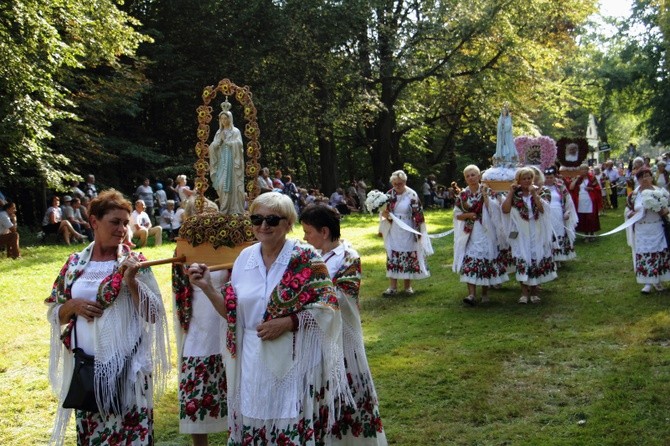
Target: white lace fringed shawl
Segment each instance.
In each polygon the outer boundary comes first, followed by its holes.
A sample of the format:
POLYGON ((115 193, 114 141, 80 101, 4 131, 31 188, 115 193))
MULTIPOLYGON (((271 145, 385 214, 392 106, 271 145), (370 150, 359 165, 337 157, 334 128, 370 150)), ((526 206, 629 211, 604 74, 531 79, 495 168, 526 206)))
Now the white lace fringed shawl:
POLYGON ((371 394, 371 400, 378 405, 378 400, 365 351, 359 308, 359 295, 361 275, 360 256, 347 242, 342 242, 345 250, 343 263, 333 278, 336 294, 342 317, 342 337, 345 359, 350 369, 357 370, 361 374, 353 373, 349 376, 352 380, 351 385, 352 389, 360 389, 367 386, 371 394))
MULTIPOLYGON (((457 216, 465 213, 460 208, 455 206, 453 216, 454 238, 454 247, 452 271, 459 274, 461 269, 470 235, 465 229, 466 222, 458 219, 457 216)), ((482 219, 481 224, 488 239, 492 246, 499 247, 498 236, 498 227, 503 225, 497 225, 496 223, 500 222, 501 214, 500 205, 495 199, 490 198, 487 205, 483 205, 482 210, 482 219)))
POLYGON ((506 233, 518 232, 518 236, 513 239, 509 239, 513 257, 522 259, 528 264, 532 264, 532 253, 530 243, 530 224, 535 225, 536 235, 542 257, 552 257, 553 239, 552 241, 553 229, 551 224, 550 205, 546 200, 541 199, 544 212, 540 212, 537 221, 533 217, 533 213, 529 212, 529 220, 523 218, 518 210, 513 206, 509 214, 503 214, 503 220, 506 233))
MULTIPOLYGON (((241 444, 243 424, 253 429, 270 431, 273 426, 293 426, 298 424, 303 417, 317 421, 325 409, 328 414, 327 422, 320 428, 327 432, 331 429, 343 405, 355 405, 347 380, 342 345, 342 319, 339 307, 326 296, 322 296, 320 301, 304 305, 303 310, 296 313, 299 322, 298 331, 285 333, 274 341, 262 341, 260 349, 260 360, 257 364, 262 370, 254 372, 256 376, 262 375, 271 382, 271 394, 267 396, 268 386, 260 383, 256 391, 251 387, 251 395, 267 395, 258 404, 266 405, 269 413, 280 413, 284 404, 284 395, 297 384, 299 410, 296 419, 253 419, 242 416, 241 406, 242 397, 240 393, 242 372, 241 368, 242 360, 237 354, 233 355, 229 349, 225 350, 226 371, 228 383, 228 398, 230 441, 241 444)), ((315 275, 325 271, 327 282, 327 267, 315 252, 309 264, 315 275)), ((242 351, 245 336, 242 324, 237 324, 235 335, 238 353, 242 351)), ((311 246, 296 241, 291 256, 299 255, 300 250, 314 251, 311 246)), ((233 268, 233 277, 236 268, 245 268, 239 256, 233 268)))
MULTIPOLYGON (((152 379, 158 397, 164 392, 170 365, 169 338, 166 315, 158 285, 150 268, 142 268, 137 275, 139 294, 139 306, 135 307, 128 287, 123 282, 116 300, 103 313, 101 317, 95 319, 93 328, 95 352, 95 381, 103 390, 102 394, 97 396, 99 406, 104 407, 115 392, 117 375, 123 370, 127 357, 131 357, 126 379, 121 380, 126 384, 125 398, 122 402, 124 408, 131 407, 135 403, 134 383, 145 378, 152 379)), ((72 285, 89 262, 93 250, 94 242, 81 252, 70 257, 56 282, 63 281, 61 287, 54 286, 51 298, 47 299, 48 310, 47 317, 51 325, 50 360, 49 375, 51 386, 59 401, 50 444, 62 445, 67 425, 72 414, 72 409, 62 409, 62 403, 68 392, 73 370, 73 355, 61 339, 61 325, 58 313, 62 302, 71 298, 70 292, 72 285)), ((115 270, 129 254, 127 248, 120 246, 115 270)))

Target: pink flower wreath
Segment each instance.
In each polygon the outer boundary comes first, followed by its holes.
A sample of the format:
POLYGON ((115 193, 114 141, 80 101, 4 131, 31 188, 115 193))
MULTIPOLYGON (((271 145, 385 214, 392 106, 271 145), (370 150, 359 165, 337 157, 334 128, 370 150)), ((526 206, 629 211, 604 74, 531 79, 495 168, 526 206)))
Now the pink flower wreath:
POLYGON ((537 165, 538 159, 543 170, 553 165, 556 159, 557 151, 557 147, 556 143, 552 138, 545 136, 536 137, 520 136, 514 140, 520 162, 525 165, 537 165), (539 147, 539 157, 534 153, 536 147, 539 147))

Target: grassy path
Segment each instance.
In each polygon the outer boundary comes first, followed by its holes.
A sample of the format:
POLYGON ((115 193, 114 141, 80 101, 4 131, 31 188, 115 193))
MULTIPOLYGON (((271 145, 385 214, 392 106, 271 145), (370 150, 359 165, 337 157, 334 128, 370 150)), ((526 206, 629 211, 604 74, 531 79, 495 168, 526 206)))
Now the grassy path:
MULTIPOLYGON (((414 283, 416 296, 381 298, 386 285, 383 244, 376 234, 375 218, 368 215, 348 216, 343 225, 343 236, 359 250, 363 259, 361 310, 368 356, 380 399, 380 409, 390 445, 670 445, 670 316, 667 312, 670 292, 642 296, 633 276, 630 252, 623 233, 601 238, 594 244, 577 244, 578 259, 559 270, 559 278, 545 286, 541 305, 517 305, 519 285, 510 281, 499 290, 492 290, 490 304, 472 308, 461 305, 467 289, 451 271, 452 236, 434 240, 436 254, 429 259, 432 278, 414 283)), ((45 445, 51 429, 56 403, 47 382, 48 326, 43 302, 60 267, 72 249, 54 245, 23 248, 23 260, 0 259, 0 313, 3 323, 3 341, 0 348, 0 445, 45 445)), ((175 374, 174 385, 156 407, 157 445, 187 445, 189 438, 178 434, 175 374)), ((451 212, 431 211, 426 214, 431 234, 451 228, 451 212)), ((154 267, 167 307, 171 310, 169 266, 158 266, 154 267)), ((622 222, 622 210, 602 218, 603 230, 609 230, 622 222)), ((143 250, 150 259, 170 256, 173 245, 143 250)), ((210 444, 225 444, 225 434, 214 436, 210 444)), ((68 444, 75 444, 71 427, 68 444)), ((302 230, 296 229, 293 236, 302 237, 302 230)))

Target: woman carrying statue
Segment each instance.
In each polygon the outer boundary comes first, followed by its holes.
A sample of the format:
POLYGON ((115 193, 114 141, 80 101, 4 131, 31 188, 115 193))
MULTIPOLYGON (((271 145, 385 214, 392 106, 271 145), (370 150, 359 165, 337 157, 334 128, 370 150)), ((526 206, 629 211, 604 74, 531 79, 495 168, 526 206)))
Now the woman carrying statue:
POLYGON ((222 110, 219 115, 219 127, 209 148, 209 155, 210 175, 213 187, 217 191, 219 198, 219 210, 225 214, 240 214, 244 212, 244 164, 243 143, 240 131, 233 124, 233 117, 230 111, 231 104, 226 100, 221 105, 222 110))

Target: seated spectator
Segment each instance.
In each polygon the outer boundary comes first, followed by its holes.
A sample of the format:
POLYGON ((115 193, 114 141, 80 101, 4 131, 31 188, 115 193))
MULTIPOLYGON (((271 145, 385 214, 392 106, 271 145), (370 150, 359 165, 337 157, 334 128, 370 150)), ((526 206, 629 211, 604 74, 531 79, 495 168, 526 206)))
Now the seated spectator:
POLYGON ((153 226, 149 217, 145 211, 146 206, 143 200, 137 200, 135 204, 135 209, 130 217, 130 229, 132 230, 133 236, 139 238, 139 246, 142 247, 146 246, 149 235, 155 237, 155 246, 160 246, 162 243, 162 228, 159 226, 153 226))
POLYGON ((437 190, 435 194, 435 197, 433 198, 434 204, 440 208, 444 208, 445 206, 447 193, 444 186, 438 186, 437 190))
POLYGON ((350 213, 354 212, 358 212, 359 210, 358 204, 356 200, 356 196, 355 189, 353 194, 349 193, 345 193, 345 203, 350 213))
POLYGON ((61 212, 62 210, 62 219, 69 221, 73 228, 79 233, 84 233, 78 221, 75 220, 74 213, 74 209, 72 206, 72 197, 68 195, 64 195, 62 199, 61 212))
POLYGON ((282 174, 281 170, 277 169, 274 173, 275 176, 272 180, 273 189, 274 189, 281 193, 284 189, 284 184, 281 178, 282 178, 282 174))
MULTIPOLYGON (((86 209, 81 205, 81 201, 78 197, 74 197, 71 204, 73 211, 73 218, 79 228, 81 228, 78 232, 85 234, 89 241, 92 241, 94 236, 92 229, 88 221, 88 213, 86 209)), ((77 228, 73 222, 73 227, 77 228)))
POLYGON ((95 176, 91 174, 90 173, 87 177, 83 190, 86 196, 90 199, 97 197, 98 194, 95 183, 95 176))
POLYGON ((70 193, 72 197, 81 198, 85 196, 85 193, 78 187, 79 185, 79 181, 75 180, 74 180, 70 182, 70 193))
POLYGON ((6 202, 2 207, 0 214, 0 246, 7 249, 8 256, 14 259, 21 258, 19 246, 19 234, 17 229, 16 210, 16 205, 12 202, 6 202))
POLYGON ((60 198, 55 195, 52 199, 52 205, 47 209, 42 222, 42 230, 44 234, 58 234, 62 236, 66 244, 69 245, 72 238, 80 242, 84 242, 84 236, 76 231, 75 230, 68 220, 63 219, 63 215, 60 206, 60 198))
POLYGON ((184 206, 180 206, 175 212, 175 214, 172 223, 173 230, 175 235, 175 239, 177 238, 179 234, 179 230, 184 221, 185 217, 185 210, 184 206))
POLYGON ((178 228, 175 229, 174 225, 175 215, 175 211, 174 209, 175 205, 174 200, 167 200, 166 204, 166 208, 161 212, 159 219, 159 224, 163 231, 168 234, 169 241, 174 241, 175 237, 176 237, 178 228))
POLYGON ((269 169, 266 167, 262 168, 258 177, 257 178, 257 182, 259 190, 259 195, 264 193, 273 191, 273 186, 272 179, 269 178, 269 169))
POLYGON ((329 202, 330 206, 338 210, 341 215, 347 215, 351 213, 346 203, 342 188, 337 188, 331 195, 329 202))

